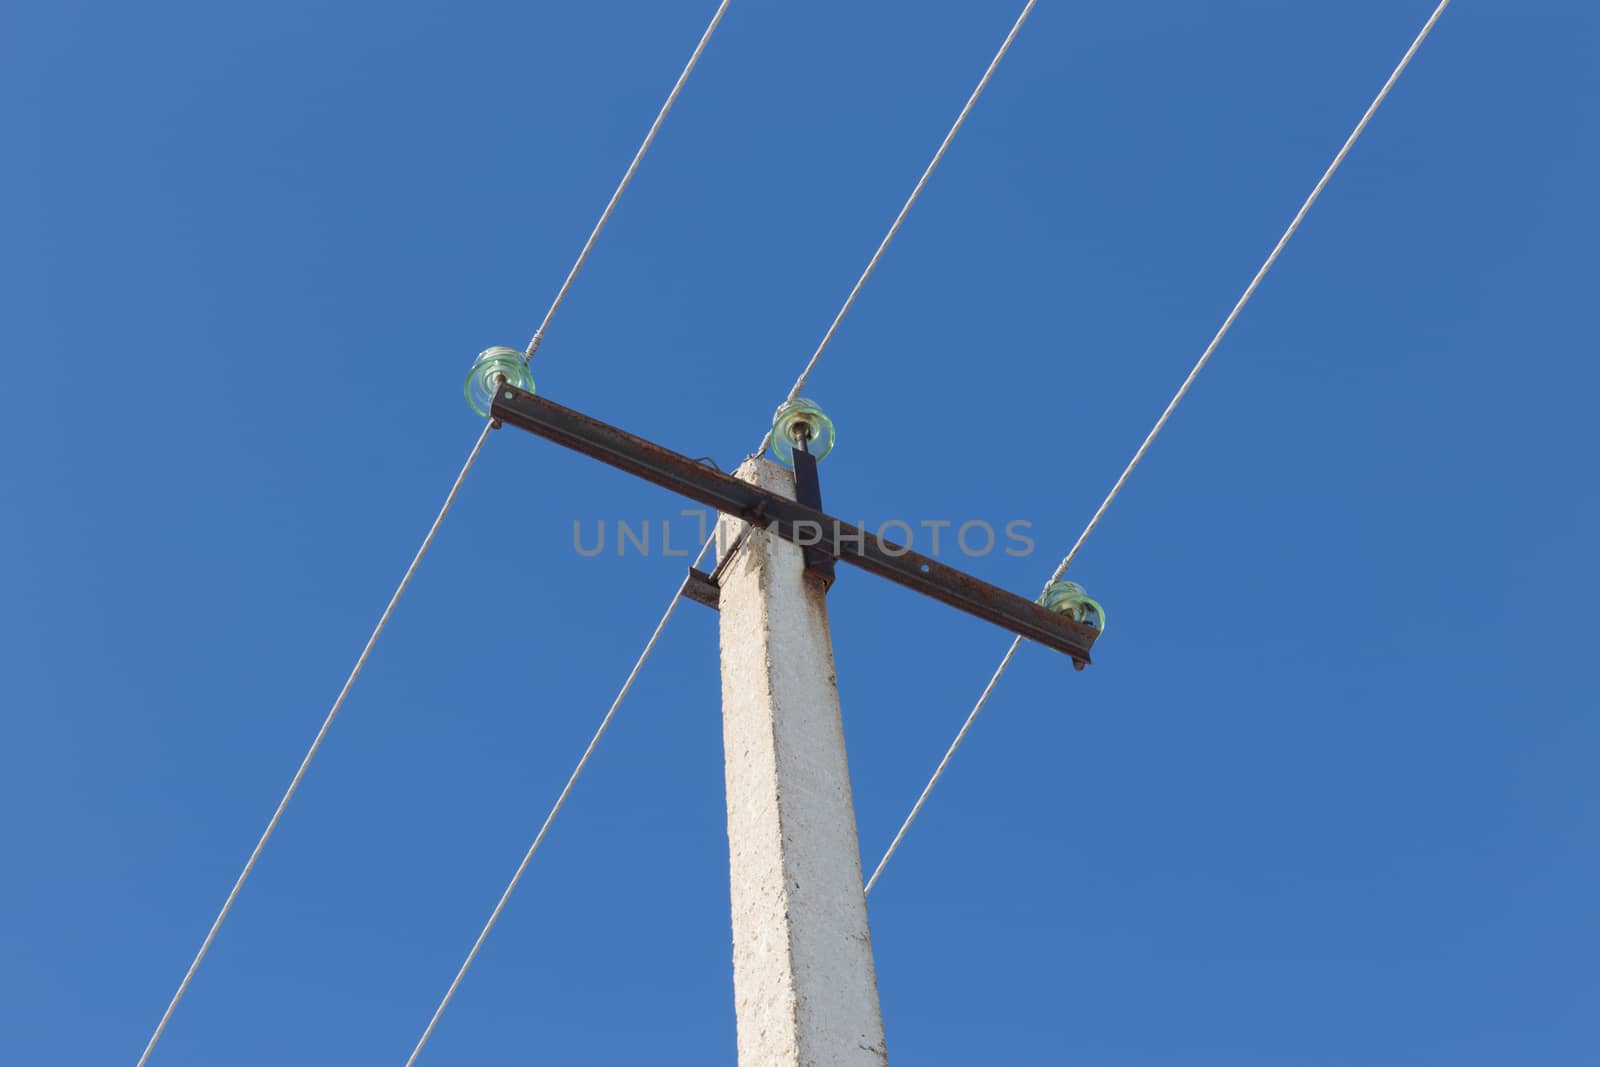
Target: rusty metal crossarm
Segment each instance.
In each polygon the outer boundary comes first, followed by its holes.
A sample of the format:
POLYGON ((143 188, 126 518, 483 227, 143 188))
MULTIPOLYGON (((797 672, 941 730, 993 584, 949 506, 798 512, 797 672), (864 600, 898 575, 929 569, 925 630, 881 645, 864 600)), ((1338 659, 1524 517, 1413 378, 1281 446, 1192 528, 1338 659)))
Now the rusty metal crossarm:
POLYGON ((818 510, 774 494, 588 416, 516 388, 501 385, 491 407, 491 418, 550 440, 659 485, 726 514, 762 526, 778 536, 802 546, 819 548, 836 558, 893 581, 1036 642, 1065 653, 1080 667, 1090 662, 1089 651, 1099 631, 1055 613, 1038 604, 876 536, 818 510))

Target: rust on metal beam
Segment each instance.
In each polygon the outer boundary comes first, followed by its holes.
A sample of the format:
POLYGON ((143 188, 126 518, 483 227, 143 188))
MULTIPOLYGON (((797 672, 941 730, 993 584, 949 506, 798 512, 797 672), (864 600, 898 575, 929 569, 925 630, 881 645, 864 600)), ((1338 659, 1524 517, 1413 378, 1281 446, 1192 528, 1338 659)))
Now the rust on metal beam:
POLYGON ((720 586, 711 575, 694 567, 690 567, 681 595, 688 599, 716 610, 720 610, 720 586))

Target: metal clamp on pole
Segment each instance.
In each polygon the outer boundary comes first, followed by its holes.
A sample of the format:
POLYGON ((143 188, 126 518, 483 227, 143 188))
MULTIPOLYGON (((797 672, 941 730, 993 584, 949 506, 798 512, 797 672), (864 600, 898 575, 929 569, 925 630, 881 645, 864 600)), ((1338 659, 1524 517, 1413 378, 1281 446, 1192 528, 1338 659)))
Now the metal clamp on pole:
MULTIPOLYGON (((816 459, 807 449, 807 438, 802 435, 792 453, 797 502, 819 512, 823 510, 816 459)), ((830 588, 835 579, 835 557, 821 546, 824 541, 824 532, 819 530, 812 545, 800 540, 803 551, 806 571, 821 580, 824 590, 830 588)))

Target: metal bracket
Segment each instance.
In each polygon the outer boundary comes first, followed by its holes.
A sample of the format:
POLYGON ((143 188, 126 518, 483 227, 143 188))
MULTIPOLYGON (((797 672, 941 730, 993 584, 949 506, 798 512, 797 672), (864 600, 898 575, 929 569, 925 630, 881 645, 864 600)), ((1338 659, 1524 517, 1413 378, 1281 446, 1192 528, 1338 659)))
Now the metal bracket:
MULTIPOLYGON (((816 459, 806 448, 806 442, 801 441, 792 451, 797 503, 821 513, 823 509, 816 459)), ((803 550, 806 570, 820 579, 824 590, 830 589, 835 579, 834 555, 818 546, 805 546, 803 550)))
POLYGON ((744 544, 752 527, 746 524, 726 551, 722 553, 715 567, 709 574, 694 567, 689 567, 682 595, 715 610, 720 610, 720 587, 722 575, 744 544))
POLYGON ((690 567, 681 595, 688 599, 715 610, 720 610, 720 586, 709 574, 694 567, 690 567))
MULTIPOLYGON (((492 417, 665 487, 698 502, 754 524, 803 547, 811 547, 990 622, 1020 636, 1070 655, 1079 668, 1088 663, 1098 631, 930 558, 901 547, 798 501, 779 496, 575 411, 504 384, 497 391, 491 410, 492 417)), ((708 592, 690 575, 697 594, 708 592)))

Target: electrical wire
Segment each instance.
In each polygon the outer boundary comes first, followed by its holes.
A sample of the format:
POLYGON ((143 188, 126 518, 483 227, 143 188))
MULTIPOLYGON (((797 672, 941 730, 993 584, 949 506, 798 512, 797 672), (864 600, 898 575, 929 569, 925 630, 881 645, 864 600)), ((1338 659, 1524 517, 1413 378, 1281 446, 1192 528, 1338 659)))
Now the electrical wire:
POLYGON ((138 1061, 138 1067, 144 1067, 165 1030, 194 976, 295 793, 397 605, 451 508, 465 479, 495 424, 487 421, 450 489, 439 511, 370 636, 258 841, 235 882, 138 1061))
MULTIPOLYGON (((617 695, 607 711, 540 828, 429 1021, 406 1062, 406 1067, 413 1067, 468 971, 529 866, 549 830, 645 664, 679 603, 688 579, 687 575, 669 602, 617 695)), ((715 541, 714 534, 702 547, 693 564, 697 568, 715 541)))
POLYGON ((732 0, 722 0, 649 129, 645 137, 585 243, 577 259, 558 291, 544 318, 527 345, 524 354, 526 361, 531 361, 542 342, 550 324, 638 168, 723 17, 732 0))
MULTIPOLYGON (((487 421, 435 520, 362 651, 356 663, 207 934, 140 1057, 136 1067, 144 1067, 168 1025, 176 1009, 277 825, 339 712, 399 600, 412 579, 495 423, 487 421)), ((722 0, 594 227, 526 349, 524 359, 531 359, 570 289, 614 211, 732 0, 722 0)), ((646 658, 660 628, 645 651, 646 658)))
MULTIPOLYGON (((788 401, 798 397, 841 324, 922 192, 926 184, 944 156, 1034 8, 1037 0, 1028 0, 917 182, 826 331, 818 346, 787 394, 788 401)), ((772 438, 770 428, 754 454, 763 455, 772 438)))
MULTIPOLYGON (((1326 187, 1452 0, 1441 0, 1292 220, 1181 385, 1087 524, 1084 530, 1053 573, 1052 583, 1064 574, 1190 388, 1326 187)), ((864 888, 869 893, 910 828, 1022 643, 1022 637, 1015 638, 864 888)))

